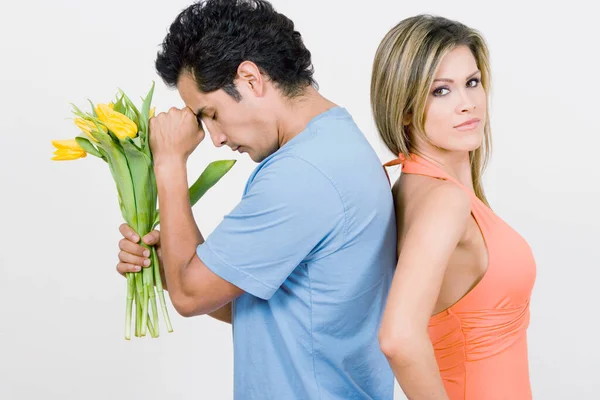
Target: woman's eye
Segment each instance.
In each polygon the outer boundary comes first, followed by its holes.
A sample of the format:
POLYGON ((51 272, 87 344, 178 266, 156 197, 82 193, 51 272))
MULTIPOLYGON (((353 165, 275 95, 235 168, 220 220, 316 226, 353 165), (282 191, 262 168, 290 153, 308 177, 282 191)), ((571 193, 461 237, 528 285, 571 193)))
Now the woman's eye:
POLYGON ((478 78, 473 78, 467 82, 467 87, 477 87, 479 85, 480 81, 480 79, 478 78))
POLYGON ((448 88, 444 87, 440 87, 442 88, 438 88, 433 91, 433 95, 438 97, 443 96, 450 92, 448 88))

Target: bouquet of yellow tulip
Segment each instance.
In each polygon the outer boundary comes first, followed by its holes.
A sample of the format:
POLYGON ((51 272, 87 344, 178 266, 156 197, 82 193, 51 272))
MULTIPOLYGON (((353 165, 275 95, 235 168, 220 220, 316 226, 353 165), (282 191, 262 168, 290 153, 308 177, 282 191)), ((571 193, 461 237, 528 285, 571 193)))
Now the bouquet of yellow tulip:
MULTIPOLYGON (((142 237, 154 229, 160 223, 157 205, 157 191, 153 168, 153 160, 149 142, 149 121, 155 113, 151 105, 154 88, 154 83, 139 110, 121 90, 113 103, 94 105, 90 100, 91 112, 87 113, 73 105, 76 125, 84 134, 69 140, 56 140, 52 142, 56 150, 52 160, 73 160, 85 157, 88 153, 99 158, 107 163, 116 184, 121 212, 126 222, 142 237)), ((156 249, 151 245, 151 267, 143 268, 141 272, 127 274, 127 291, 125 337, 128 341, 131 337, 132 312, 135 303, 136 314, 135 329, 135 337, 146 336, 146 326, 152 337, 158 337, 159 333, 156 296, 159 300, 168 331, 173 332, 166 306, 156 249), (149 304, 153 312, 150 316, 149 304)), ((236 160, 222 160, 211 163, 189 189, 190 202, 192 206, 231 169, 236 160)))

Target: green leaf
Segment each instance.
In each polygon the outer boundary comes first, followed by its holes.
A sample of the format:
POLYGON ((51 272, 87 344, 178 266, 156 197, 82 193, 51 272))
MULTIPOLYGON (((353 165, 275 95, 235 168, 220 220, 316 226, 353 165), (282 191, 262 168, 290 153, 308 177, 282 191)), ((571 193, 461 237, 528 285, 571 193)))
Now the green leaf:
POLYGON ((132 146, 138 151, 142 151, 142 150, 134 140, 135 139, 129 138, 131 137, 126 137, 125 141, 129 143, 132 146))
POLYGON ((97 118, 97 114, 95 110, 95 107, 93 103, 89 98, 88 101, 90 103, 92 111, 92 116, 97 118))
POLYGON ((137 125, 139 130, 141 116, 139 111, 134 104, 122 90, 120 90, 125 107, 125 111, 123 113, 137 125))
POLYGON ((155 82, 153 81, 150 89, 148 93, 144 99, 143 98, 142 111, 142 115, 146 116, 146 118, 148 118, 151 107, 152 100, 155 87, 155 82))
POLYGON ((139 131, 139 115, 137 114, 129 108, 126 108, 124 114, 124 115, 135 123, 138 128, 138 133, 139 131))
POLYGON ((120 113, 125 114, 126 107, 123 100, 123 95, 119 96, 117 96, 117 100, 114 103, 114 105, 113 110, 120 113))
POLYGON ((101 154, 103 158, 107 163, 108 161, 108 155, 106 151, 101 147, 98 147, 98 150, 101 154))
POLYGON ((157 194, 156 183, 151 159, 128 137, 126 140, 121 142, 127 159, 135 196, 135 204, 137 212, 137 225, 131 227, 141 236, 143 236, 151 231, 155 216, 157 201, 157 194))
POLYGON ((79 136, 75 138, 76 142, 86 151, 86 153, 93 155, 100 158, 103 158, 102 154, 98 151, 94 145, 86 138, 79 136))
POLYGON ((119 143, 114 141, 110 135, 100 131, 91 131, 92 136, 99 141, 97 144, 98 150, 106 159, 117 188, 119 203, 123 217, 128 224, 133 227, 137 227, 138 221, 133 183, 127 159, 123 149, 119 143))
POLYGON ((119 90, 120 94, 121 94, 125 104, 132 109, 135 113, 139 115, 140 113, 139 111, 134 104, 124 92, 120 89, 119 90))
POLYGON ((136 146, 142 151, 143 151, 140 137, 139 135, 132 139, 131 139, 136 146))
POLYGON ((149 114, 154 91, 155 87, 155 82, 153 81, 151 88, 146 96, 143 101, 141 113, 138 128, 139 126, 140 135, 142 143, 142 147, 147 155, 151 156, 150 151, 148 138, 149 122, 149 114))
POLYGON ((125 94, 121 91, 119 91, 119 96, 118 94, 117 99, 114 104, 113 110, 126 116, 134 122, 139 130, 139 113, 133 104, 129 100, 125 94))
POLYGON ((84 119, 89 119, 90 115, 87 113, 85 113, 78 108, 77 106, 70 102, 71 106, 75 109, 71 112, 75 115, 84 119))
MULTIPOLYGON (((218 182, 233 166, 236 162, 236 160, 217 160, 208 165, 193 185, 189 188, 188 192, 190 200, 190 205, 194 206, 204 194, 218 182)), ((159 210, 156 210, 156 216, 153 223, 152 228, 156 227, 160 222, 160 217, 159 210)))
POLYGON ((143 100, 142 109, 141 113, 146 118, 146 122, 148 119, 150 110, 153 97, 153 93, 155 88, 155 82, 153 81, 152 85, 148 93, 144 99, 143 100))
POLYGON ((201 197, 221 179, 233 166, 236 162, 236 160, 220 160, 210 163, 195 182, 189 189, 190 205, 195 205, 201 197))

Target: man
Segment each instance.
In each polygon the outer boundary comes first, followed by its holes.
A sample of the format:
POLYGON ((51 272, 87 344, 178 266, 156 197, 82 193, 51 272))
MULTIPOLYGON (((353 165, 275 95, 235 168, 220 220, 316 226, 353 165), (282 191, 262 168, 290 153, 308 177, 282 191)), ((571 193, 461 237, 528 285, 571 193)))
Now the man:
MULTIPOLYGON (((175 308, 182 316, 209 315, 234 324, 234 393, 236 399, 392 399, 394 377, 377 341, 378 328, 396 260, 396 230, 392 199, 387 178, 376 155, 346 110, 321 96, 315 88, 311 58, 292 22, 263 0, 210 0, 192 5, 181 13, 172 25, 156 61, 157 72, 169 86, 176 87, 187 107, 159 114, 151 120, 151 141, 161 214, 161 262, 168 292, 175 308), (194 220, 187 195, 186 160, 205 135, 200 123, 204 123, 214 144, 247 154, 259 165, 250 177, 241 201, 205 241, 194 220)), ((119 273, 137 271, 147 257, 130 227, 121 226, 119 273)), ((156 230, 143 238, 147 244, 158 244, 159 235, 156 230)))

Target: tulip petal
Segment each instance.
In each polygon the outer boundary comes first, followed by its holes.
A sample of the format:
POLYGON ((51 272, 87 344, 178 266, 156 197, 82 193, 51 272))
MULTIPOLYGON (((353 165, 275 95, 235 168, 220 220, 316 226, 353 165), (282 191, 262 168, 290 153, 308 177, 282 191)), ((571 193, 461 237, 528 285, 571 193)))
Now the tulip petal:
POLYGON ((68 149, 57 149, 54 154, 54 158, 53 156, 51 160, 60 161, 73 160, 86 157, 87 155, 85 151, 76 151, 68 149))
POLYGON ((137 136, 138 132, 138 128, 134 121, 122 114, 113 110, 105 104, 98 104, 96 107, 96 112, 100 121, 117 137, 122 140, 123 140, 127 137, 133 138, 137 136))
POLYGON ((60 149, 82 150, 80 146, 77 143, 75 139, 68 139, 66 140, 53 140, 51 141, 55 148, 60 149))
POLYGON ((75 139, 68 139, 66 140, 53 140, 52 143, 56 149, 54 153, 55 157, 52 158, 52 160, 72 160, 80 158, 86 157, 87 154, 83 148, 79 145, 75 139))

